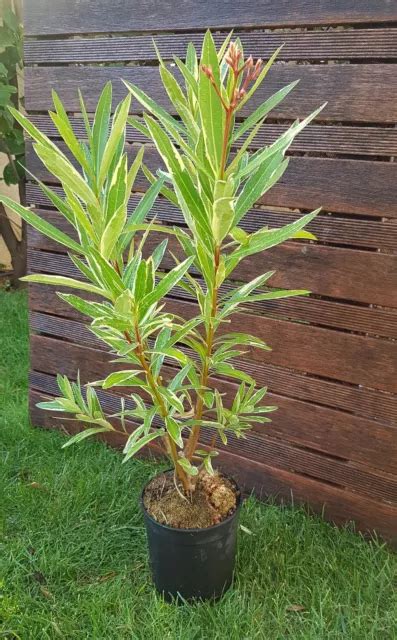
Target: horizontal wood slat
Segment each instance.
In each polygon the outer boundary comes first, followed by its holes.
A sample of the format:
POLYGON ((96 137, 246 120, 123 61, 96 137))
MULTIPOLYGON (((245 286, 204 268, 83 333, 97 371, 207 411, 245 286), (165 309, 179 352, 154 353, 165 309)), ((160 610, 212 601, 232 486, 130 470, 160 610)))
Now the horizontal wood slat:
MULTIPOLYGON (((280 501, 290 503, 292 499, 295 504, 306 504, 309 500, 312 511, 324 516, 339 525, 354 520, 359 531, 371 532, 375 527, 381 535, 392 542, 396 540, 395 527, 396 510, 394 506, 364 497, 356 493, 330 485, 312 478, 289 471, 258 463, 254 461, 247 463, 247 458, 221 450, 219 461, 220 468, 236 477, 241 487, 247 492, 254 491, 257 496, 263 499, 269 496, 275 497, 280 501), (371 509, 372 524, 368 526, 367 509, 371 509)), ((31 389, 30 396, 30 411, 32 422, 47 428, 60 428, 59 421, 51 414, 38 409, 35 405, 42 399, 42 393, 31 389)), ((119 439, 112 433, 113 437, 102 438, 114 446, 122 446, 119 439)), ((68 428, 72 434, 79 426, 68 422, 68 428)), ((154 448, 147 449, 150 456, 155 454, 154 448)))
MULTIPOLYGON (((268 393, 267 400, 279 408, 272 415, 272 422, 267 424, 265 428, 267 436, 277 438, 338 457, 347 459, 373 467, 373 473, 377 468, 385 472, 395 473, 397 469, 397 442, 395 428, 327 408, 268 393)), ((121 369, 122 365, 110 364, 111 356, 100 350, 42 336, 32 336, 32 366, 36 371, 54 375, 59 372, 75 380, 79 370, 82 384, 103 378, 105 366, 107 371, 121 369)), ((223 392, 230 394, 237 386, 232 382, 219 382, 223 392)), ((255 429, 263 434, 263 425, 255 429)))
MULTIPOLYGON (((347 486, 361 494, 376 498, 382 496, 383 500, 392 502, 397 500, 397 479, 385 474, 379 476, 371 469, 359 463, 352 463, 336 459, 317 452, 296 447, 290 443, 286 443, 274 437, 269 436, 268 431, 262 428, 261 432, 251 432, 246 440, 242 443, 238 441, 231 434, 228 450, 262 463, 269 464, 278 468, 305 474, 342 486, 347 486)), ((31 387, 47 395, 56 396, 59 392, 56 382, 56 378, 48 375, 32 372, 30 376, 31 387)), ((107 400, 106 407, 102 394, 98 394, 103 406, 108 413, 114 413, 118 411, 120 406, 120 398, 109 393, 105 394, 107 400)), ((209 432, 203 438, 204 443, 210 435, 209 432)))
MULTIPOLYGON (((361 220, 357 218, 344 217, 320 213, 306 228, 316 235, 318 241, 332 244, 372 248, 376 248, 381 251, 397 250, 397 220, 361 220)), ((267 225, 271 227, 277 227, 295 220, 301 216, 301 212, 293 212, 286 210, 268 209, 263 206, 254 208, 249 211, 241 223, 241 227, 248 232, 254 232, 267 225)), ((183 224, 183 216, 180 210, 161 197, 156 200, 148 217, 156 216, 158 220, 178 225, 183 224)), ((35 183, 27 183, 26 188, 27 203, 51 208, 52 204, 35 183)), ((129 212, 131 213, 137 205, 141 197, 137 194, 131 197, 129 204, 129 212)), ((49 240, 42 240, 39 248, 46 248, 41 244, 48 242, 47 249, 53 246, 49 240)), ((63 195, 62 189, 55 187, 58 194, 63 195)), ((39 233, 34 240, 40 243, 39 233)), ((49 211, 46 215, 51 215, 49 211)))
MULTIPOLYGON (((396 275, 397 269, 397 261, 393 255, 362 251, 297 242, 289 242, 256 255, 246 258, 233 273, 234 279, 247 281, 255 277, 265 269, 271 268, 277 272, 269 281, 270 286, 292 288, 305 288, 316 294, 347 300, 393 307, 397 307, 396 275), (384 286, 379 287, 380 280, 384 286), (361 285, 365 282, 365 287, 361 285)), ((42 254, 32 252, 30 266, 34 269, 44 269, 54 273, 62 266, 67 272, 75 277, 78 273, 68 259, 63 262, 52 254, 42 254)), ((164 235, 152 234, 145 245, 147 250, 154 247, 164 235)), ((178 243, 170 237, 169 246, 177 255, 181 256, 181 250, 178 243)), ((167 265, 172 264, 172 259, 169 255, 167 265)))
MULTIPOLYGON (((386 393, 362 387, 341 384, 327 380, 323 380, 288 369, 284 369, 273 364, 262 363, 260 366, 252 361, 251 366, 259 385, 267 386, 276 393, 297 398, 306 401, 334 407, 352 413, 387 423, 397 423, 397 397, 386 393)), ((83 316, 56 296, 55 289, 41 285, 29 285, 29 301, 31 310, 63 317, 79 321, 83 321, 83 316)), ((73 291, 65 289, 66 293, 73 291)))
MULTIPOLYGON (((291 152, 321 153, 336 154, 390 156, 397 155, 397 129, 390 127, 319 125, 308 125, 296 138, 291 147, 291 152)), ((257 149, 270 144, 285 132, 289 124, 266 124, 262 125, 250 148, 257 149)), ((29 118, 41 131, 53 138, 59 138, 59 133, 48 115, 34 114, 29 118)), ((71 115, 70 120, 73 129, 78 137, 85 138, 86 134, 84 124, 81 117, 71 115)), ((126 138, 128 142, 147 142, 147 138, 128 125, 126 131, 126 138)), ((92 122, 92 115, 89 120, 92 122)), ((241 141, 246 137, 242 136, 241 141)))
MULTIPOLYGON (((372 59, 388 59, 397 58, 397 29, 368 29, 335 31, 277 32, 244 32, 234 31, 234 37, 240 38, 246 53, 265 59, 269 58, 278 47, 284 45, 278 56, 279 60, 310 60, 314 61, 340 58, 349 60, 368 59, 369 49, 372 59)), ((157 61, 152 36, 144 35, 137 35, 130 37, 119 37, 87 38, 63 40, 26 40, 24 51, 25 65, 42 64, 132 61, 157 61)), ((172 60, 174 55, 184 59, 189 42, 193 42, 199 52, 201 50, 203 35, 194 33, 174 33, 155 35, 156 43, 164 60, 172 60)), ((226 34, 215 34, 214 39, 217 47, 221 46, 226 34)))
MULTIPOLYGON (((272 117, 293 118, 305 116, 323 103, 328 102, 320 117, 324 121, 396 123, 397 119, 397 81, 394 64, 368 64, 304 65, 292 65, 279 63, 273 66, 264 82, 240 113, 245 117, 275 91, 299 78, 300 82, 294 90, 272 113, 272 117)), ((79 103, 77 89, 81 89, 86 99, 87 109, 94 110, 100 91, 108 80, 113 81, 114 97, 115 102, 124 97, 127 91, 120 77, 136 84, 150 93, 151 97, 167 108, 171 108, 160 80, 158 69, 154 67, 117 67, 113 66, 55 67, 27 67, 25 75, 25 107, 31 111, 42 111, 51 108, 51 90, 55 89, 59 94, 67 110, 79 112, 79 103)), ((132 110, 141 110, 137 101, 133 101, 132 110)))
MULTIPOLYGON (((278 183, 260 198, 258 202, 267 206, 273 206, 291 208, 314 209, 320 207, 328 211, 365 215, 397 217, 397 163, 314 158, 292 157, 286 171, 278 183)), ((55 179, 44 166, 34 152, 32 144, 27 143, 27 160, 30 170, 38 179, 51 183, 57 183, 55 179)), ((155 149, 147 145, 145 149, 145 162, 154 173, 163 164, 155 149)), ((141 172, 136 181, 135 188, 145 190, 148 184, 141 172)), ((127 152, 131 160, 136 154, 139 145, 127 146, 127 152)), ((59 145, 63 151, 65 146, 59 145)))
MULTIPOLYGON (((397 312, 393 311, 323 300, 319 300, 307 296, 264 302, 253 303, 250 308, 256 313, 263 313, 275 316, 287 317, 293 320, 299 320, 316 324, 392 338, 397 338, 397 312)), ((64 252, 64 248, 54 241, 48 239, 34 229, 29 229, 29 246, 33 249, 60 252, 64 252)), ((77 237, 75 233, 71 232, 68 224, 62 220, 56 212, 41 211, 40 215, 55 226, 73 237, 77 237)), ((163 261, 163 268, 167 268, 173 265, 172 259, 165 257, 163 261)), ((175 289, 173 295, 187 297, 187 293, 180 289, 175 289)))
MULTIPOLYGON (((280 366, 287 366, 298 371, 303 371, 328 378, 392 392, 396 391, 397 383, 394 375, 397 358, 397 344, 390 342, 326 329, 299 323, 293 323, 272 318, 257 316, 245 313, 239 313, 234 316, 228 330, 242 331, 248 327, 253 334, 257 335, 271 346, 272 352, 265 352, 246 349, 250 356, 244 356, 249 370, 249 362, 270 363, 280 366)), ((76 332, 75 336, 79 335, 83 344, 89 339, 93 345, 100 346, 82 325, 66 320, 62 321, 49 316, 35 317, 41 323, 40 330, 48 332, 50 327, 61 327, 63 331, 76 332)), ((171 312, 191 318, 197 314, 197 306, 191 302, 169 298, 166 307, 171 312)), ((70 332, 66 337, 72 337, 70 332)))
POLYGON ((220 28, 248 27, 297 25, 345 24, 378 22, 383 23, 397 21, 397 9, 391 0, 362 0, 358 2, 349 2, 322 0, 281 0, 275 3, 270 0, 262 0, 255 5, 255 10, 248 5, 244 6, 228 1, 214 0, 210 3, 198 3, 193 0, 185 0, 182 6, 171 5, 166 7, 154 0, 145 0, 132 5, 124 0, 114 0, 110 9, 108 0, 71 0, 67 2, 56 2, 49 12, 47 0, 25 0, 24 9, 27 35, 37 35, 79 33, 142 31, 193 29, 220 28))

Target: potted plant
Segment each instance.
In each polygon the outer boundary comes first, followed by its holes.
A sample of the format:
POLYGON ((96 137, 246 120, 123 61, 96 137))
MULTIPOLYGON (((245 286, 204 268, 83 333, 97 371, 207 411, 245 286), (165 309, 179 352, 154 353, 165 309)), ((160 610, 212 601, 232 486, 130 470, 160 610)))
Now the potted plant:
POLYGON ((239 119, 241 110, 263 81, 278 52, 264 65, 244 57, 241 43, 228 36, 218 52, 210 32, 206 32, 200 62, 191 43, 184 63, 175 57, 182 86, 159 57, 161 78, 177 117, 172 116, 135 85, 124 83, 146 111, 142 119, 129 117, 130 95, 117 107, 110 127, 111 88, 108 84, 100 97, 92 126, 81 98, 87 142, 77 141, 60 98, 54 93, 55 112, 49 114, 80 169, 75 169, 65 153, 14 109, 13 114, 34 140, 37 155, 64 187, 64 198, 42 183, 40 187, 74 230, 77 239, 60 231, 31 211, 1 196, 2 201, 38 230, 67 247, 72 261, 83 277, 79 280, 54 275, 28 275, 25 280, 81 290, 83 295, 62 292, 57 295, 89 318, 90 330, 110 348, 118 369, 85 387, 58 375, 60 397, 40 404, 41 408, 71 414, 85 427, 63 446, 67 446, 94 434, 118 431, 125 436, 124 462, 148 445, 168 456, 172 469, 153 478, 143 490, 142 500, 155 586, 168 598, 179 595, 186 599, 219 597, 232 581, 241 493, 234 479, 212 468, 220 445, 226 446, 230 435, 244 439, 253 424, 269 422, 269 415, 276 407, 264 405, 266 389, 257 389, 253 378, 236 367, 235 360, 248 349, 270 349, 263 341, 249 334, 232 331, 231 316, 253 302, 308 294, 305 290, 286 291, 263 287, 274 272, 268 271, 251 281, 224 288, 224 283, 244 259, 292 238, 314 238, 304 227, 316 216, 317 210, 282 228, 246 232, 240 224, 250 207, 281 178, 289 163, 285 153, 296 135, 319 113, 319 109, 301 122, 294 122, 275 142, 251 155, 248 150, 268 113, 291 91, 296 83, 286 86, 257 107, 244 121, 239 119), (127 212, 128 199, 144 153, 141 148, 130 168, 124 148, 126 120, 154 143, 165 166, 155 177, 145 165, 142 169, 152 184, 130 216, 127 212), (159 192, 182 211, 185 226, 168 226, 144 220, 159 192), (177 284, 198 301, 195 316, 185 320, 168 308, 165 297, 177 284), (144 251, 149 232, 163 232, 179 245, 182 254, 168 270, 161 269, 167 246, 167 237, 148 254, 144 251), (104 389, 121 388, 120 412, 106 416, 94 387, 104 389), (213 379, 218 376, 232 379, 238 385, 233 398, 227 401, 213 379))

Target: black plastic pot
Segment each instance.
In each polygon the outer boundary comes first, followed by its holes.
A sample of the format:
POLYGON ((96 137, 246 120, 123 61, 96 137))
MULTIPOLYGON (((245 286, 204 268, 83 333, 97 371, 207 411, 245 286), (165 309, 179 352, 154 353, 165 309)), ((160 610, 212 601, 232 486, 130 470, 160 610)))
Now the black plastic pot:
POLYGON ((141 503, 147 533, 150 563, 154 585, 159 593, 163 594, 165 599, 170 601, 178 597, 188 601, 197 600, 219 599, 232 583, 235 563, 239 514, 241 503, 241 495, 235 482, 237 492, 237 506, 235 512, 221 523, 204 529, 179 529, 160 524, 147 513, 143 502, 144 488, 141 498, 141 503))

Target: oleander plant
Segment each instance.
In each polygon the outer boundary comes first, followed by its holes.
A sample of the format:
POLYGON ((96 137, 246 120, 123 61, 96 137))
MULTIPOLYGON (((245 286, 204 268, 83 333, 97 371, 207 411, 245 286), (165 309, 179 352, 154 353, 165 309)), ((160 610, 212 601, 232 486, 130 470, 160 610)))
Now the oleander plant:
POLYGON ((1 195, 0 200, 46 236, 66 247, 81 278, 34 274, 24 280, 78 291, 57 293, 61 299, 86 316, 90 331, 108 346, 114 365, 103 379, 84 385, 59 375, 59 397, 38 406, 67 415, 80 422, 83 430, 69 439, 64 447, 98 433, 117 432, 125 435, 124 462, 150 443, 168 456, 174 469, 176 490, 188 499, 193 495, 201 473, 214 474, 212 464, 220 446, 226 446, 230 435, 245 439, 252 425, 266 423, 275 407, 265 405, 266 388, 257 388, 254 378, 238 368, 236 361, 247 349, 269 349, 268 345, 253 335, 233 331, 232 316, 255 302, 308 294, 306 290, 281 290, 265 286, 273 274, 271 270, 244 284, 233 282, 233 273, 246 259, 293 238, 315 238, 303 228, 318 214, 318 210, 280 228, 264 228, 249 234, 242 226, 245 214, 282 176, 289 166, 286 153, 297 134, 319 113, 319 109, 301 121, 293 122, 277 140, 253 153, 249 151, 268 114, 291 92, 297 82, 284 87, 254 109, 247 108, 276 58, 278 50, 266 64, 245 55, 240 41, 229 35, 217 51, 211 32, 206 32, 200 60, 192 43, 188 47, 185 62, 176 57, 172 72, 158 53, 160 77, 173 109, 169 113, 138 86, 125 82, 128 93, 112 115, 112 88, 108 83, 100 96, 92 123, 80 98, 86 133, 84 141, 77 139, 60 98, 53 92, 54 111, 49 113, 67 153, 34 126, 24 115, 11 108, 16 120, 34 140, 35 153, 64 190, 62 195, 39 181, 43 193, 71 227, 68 235, 30 210, 1 195), (144 146, 140 148, 131 164, 124 148, 127 122, 155 145, 164 167, 152 172, 143 162, 144 146), (197 301, 196 315, 188 320, 169 311, 166 297, 177 285, 197 301), (158 222, 149 212, 159 194, 181 210, 184 225, 176 226, 158 222), (101 406, 100 391, 121 387, 124 393, 118 412, 109 416, 101 406), (138 170, 142 170, 151 184, 133 211, 128 207, 138 170), (219 376, 232 379, 238 386, 234 398, 227 400, 214 383, 219 376), (151 252, 147 240, 152 232, 165 236, 151 252), (177 256, 167 248, 168 237, 181 248, 177 256), (144 117, 129 117, 131 97, 135 102, 134 110, 144 117))

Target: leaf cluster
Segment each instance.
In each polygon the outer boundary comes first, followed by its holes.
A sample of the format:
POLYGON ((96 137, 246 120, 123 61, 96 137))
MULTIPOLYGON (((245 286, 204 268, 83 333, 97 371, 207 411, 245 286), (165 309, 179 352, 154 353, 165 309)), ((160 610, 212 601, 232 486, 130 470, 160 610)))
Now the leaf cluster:
POLYGON ((40 407, 72 414, 91 427, 71 439, 73 443, 97 432, 118 430, 126 436, 125 461, 156 438, 171 459, 185 491, 191 491, 200 466, 212 473, 212 459, 217 453, 215 442, 204 450, 199 443, 200 427, 209 428, 226 445, 229 433, 241 438, 254 425, 269 421, 267 414, 276 408, 264 404, 266 389, 256 389, 254 378, 236 366, 236 360, 252 349, 269 349, 268 345, 255 336, 233 331, 232 316, 255 302, 308 294, 305 290, 278 290, 268 286, 274 272, 268 271, 246 283, 223 286, 242 261, 293 238, 314 238, 304 228, 317 215, 316 211, 280 228, 263 228, 250 235, 240 226, 248 210, 280 179, 289 164, 286 154, 294 138, 320 111, 292 124, 274 143, 251 154, 248 149, 271 109, 290 93, 296 83, 284 87, 257 107, 244 121, 245 105, 262 84, 278 52, 264 65, 245 59, 240 41, 231 42, 231 33, 217 52, 211 33, 206 32, 200 60, 193 45, 189 44, 185 62, 175 56, 176 75, 165 65, 158 51, 160 76, 173 107, 174 116, 167 112, 139 87, 125 82, 129 94, 114 109, 111 84, 104 86, 93 119, 89 117, 81 94, 80 101, 86 139, 78 140, 59 96, 53 91, 54 110, 49 114, 68 152, 64 152, 17 110, 9 108, 17 123, 33 138, 36 154, 64 189, 62 194, 39 182, 43 193, 66 220, 70 230, 67 234, 30 210, 1 195, 0 200, 45 235, 66 247, 80 278, 42 274, 29 275, 25 280, 69 289, 58 293, 63 300, 87 317, 91 332, 106 344, 113 355, 115 370, 103 379, 90 384, 84 394, 79 384, 58 376, 61 396, 40 407), (126 152, 125 133, 127 121, 153 142, 165 166, 154 175, 143 163, 144 147, 137 149, 131 165, 126 152), (185 226, 169 227, 145 219, 159 194, 182 210, 185 226), (166 299, 178 285, 197 300, 197 315, 187 321, 170 311, 166 299), (120 412, 106 417, 93 387, 122 389, 128 402, 122 401, 120 412), (151 185, 132 212, 129 201, 138 171, 143 170, 151 185), (171 269, 162 267, 169 235, 178 241, 184 258, 171 269), (226 400, 214 381, 219 377, 233 380, 234 397, 226 400), (145 114, 140 118, 129 116, 131 96, 137 100, 145 114), (155 245, 151 240, 153 231, 164 233, 164 240, 155 245), (132 434, 126 421, 137 425, 132 434), (120 429, 111 420, 117 419, 120 429))
POLYGON ((7 185, 19 183, 24 176, 23 166, 24 162, 25 147, 22 129, 17 124, 8 109, 9 106, 18 106, 18 76, 22 68, 23 50, 22 27, 16 15, 8 5, 3 11, 2 16, 3 22, 0 28, 0 152, 8 155, 8 163, 4 166, 2 178, 7 185))

